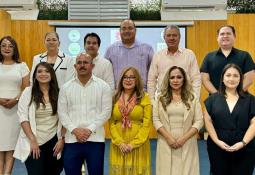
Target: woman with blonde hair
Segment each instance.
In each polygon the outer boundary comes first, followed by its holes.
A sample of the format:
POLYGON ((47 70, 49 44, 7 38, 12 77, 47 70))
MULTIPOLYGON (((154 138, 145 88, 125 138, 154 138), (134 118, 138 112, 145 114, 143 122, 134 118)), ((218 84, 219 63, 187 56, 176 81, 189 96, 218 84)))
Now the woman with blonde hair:
POLYGON ((138 70, 132 67, 129 67, 122 72, 118 85, 117 91, 113 98, 113 108, 112 115, 110 119, 110 132, 112 140, 110 147, 110 156, 109 175, 151 175, 151 162, 150 151, 149 132, 151 128, 151 117, 152 109, 150 101, 148 94, 143 91, 143 84, 140 76, 138 70))
POLYGON ((198 99, 193 94, 192 88, 188 81, 187 76, 183 68, 175 66, 169 68, 164 77, 158 96, 153 105, 153 122, 158 134, 156 158, 156 175, 199 175, 199 159, 196 135, 203 125, 201 106, 198 99))
POLYGON ((34 56, 33 61, 30 78, 30 83, 33 84, 33 78, 32 76, 35 68, 38 63, 42 62, 46 62, 50 64, 53 68, 54 69, 59 87, 61 87, 64 83, 73 78, 75 74, 74 63, 75 63, 74 59, 73 59, 69 57, 59 49, 60 43, 60 41, 58 33, 54 32, 48 32, 45 34, 44 43, 46 48, 46 52, 38 54, 39 55, 34 56))

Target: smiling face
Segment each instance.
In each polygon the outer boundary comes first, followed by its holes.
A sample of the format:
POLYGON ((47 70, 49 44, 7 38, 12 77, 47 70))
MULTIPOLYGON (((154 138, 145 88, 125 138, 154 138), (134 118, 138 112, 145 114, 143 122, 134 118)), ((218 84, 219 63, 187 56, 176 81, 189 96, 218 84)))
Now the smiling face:
POLYGON ((179 69, 173 69, 170 73, 169 77, 169 81, 170 87, 173 89, 171 90, 175 90, 177 91, 181 90, 184 83, 184 77, 182 73, 179 69))
POLYGON ((133 71, 132 70, 128 70, 124 75, 122 79, 122 85, 125 91, 126 90, 134 90, 136 85, 136 77, 133 71))
POLYGON ((219 30, 217 40, 220 47, 224 49, 231 49, 233 47, 235 40, 235 36, 232 29, 229 27, 223 27, 219 30))
POLYGON ((12 58, 12 57, 14 54, 14 46, 9 40, 5 39, 0 43, 1 51, 1 53, 4 58, 12 58))
POLYGON ((41 65, 39 66, 38 67, 36 71, 36 75, 35 77, 39 83, 39 84, 43 84, 48 83, 51 81, 51 75, 49 70, 45 67, 41 65))
POLYGON ((96 37, 89 36, 89 38, 88 36, 85 42, 85 46, 84 46, 86 53, 87 53, 93 57, 93 58, 97 56, 99 48, 99 46, 98 41, 96 37))
POLYGON ((240 75, 238 70, 233 67, 229 67, 231 68, 227 69, 223 76, 223 82, 226 87, 226 89, 237 89, 238 86, 240 82, 240 75))
POLYGON ((52 32, 53 33, 47 33, 45 37, 45 47, 46 47, 48 51, 57 51, 60 44, 59 38, 58 37, 56 33, 52 32))

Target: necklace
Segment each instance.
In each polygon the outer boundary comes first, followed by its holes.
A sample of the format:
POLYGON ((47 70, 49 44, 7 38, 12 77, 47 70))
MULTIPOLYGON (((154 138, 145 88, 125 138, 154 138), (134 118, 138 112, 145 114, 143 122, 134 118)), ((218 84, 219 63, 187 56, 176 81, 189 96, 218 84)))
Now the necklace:
POLYGON ((178 100, 180 101, 172 101, 172 102, 175 106, 179 106, 182 102, 182 100, 178 100))
POLYGON ((173 94, 172 98, 172 102, 176 104, 180 104, 182 102, 181 95, 179 95, 173 94))

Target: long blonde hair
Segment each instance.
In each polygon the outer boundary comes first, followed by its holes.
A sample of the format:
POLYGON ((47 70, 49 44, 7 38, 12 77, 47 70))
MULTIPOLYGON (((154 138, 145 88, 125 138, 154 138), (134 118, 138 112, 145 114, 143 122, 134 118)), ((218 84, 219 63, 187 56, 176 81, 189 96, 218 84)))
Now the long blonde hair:
POLYGON ((172 88, 170 85, 169 81, 170 77, 170 73, 174 70, 176 70, 176 69, 180 71, 183 77, 183 84, 181 88, 181 98, 183 103, 184 103, 188 110, 190 109, 190 102, 194 100, 194 97, 192 87, 189 82, 187 78, 187 76, 183 68, 176 66, 172 66, 174 67, 169 68, 166 73, 162 82, 159 92, 159 99, 163 106, 164 110, 166 110, 166 106, 170 104, 173 98, 172 92, 172 88))
POLYGON ((118 85, 117 90, 113 98, 113 102, 115 103, 117 102, 121 95, 124 90, 123 84, 122 81, 123 83, 123 78, 126 73, 130 70, 133 72, 136 78, 135 84, 135 88, 133 93, 136 93, 137 99, 137 103, 140 103, 141 99, 144 97, 143 82, 141 77, 137 69, 133 67, 129 67, 125 69, 124 69, 121 74, 120 78, 118 82, 118 85))

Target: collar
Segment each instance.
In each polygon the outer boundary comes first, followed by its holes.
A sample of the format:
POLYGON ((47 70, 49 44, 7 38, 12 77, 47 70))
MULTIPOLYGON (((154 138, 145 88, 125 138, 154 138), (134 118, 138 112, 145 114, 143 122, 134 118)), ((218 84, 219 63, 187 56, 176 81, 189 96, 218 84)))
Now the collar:
MULTIPOLYGON (((133 48, 139 45, 139 43, 136 39, 132 45, 130 45, 132 46, 127 49, 129 49, 133 48)), ((123 43, 121 40, 119 43, 119 47, 120 47, 128 48, 123 44, 123 43)))
MULTIPOLYGON (((64 58, 65 56, 65 54, 61 51, 59 49, 57 57, 58 56, 60 58, 64 58)), ((44 58, 47 57, 48 53, 47 55, 48 52, 47 51, 43 53, 40 55, 40 58, 44 58)))
MULTIPOLYGON (((65 56, 66 55, 62 52, 60 51, 59 50, 58 55, 56 59, 56 61, 53 68, 54 70, 55 72, 62 63, 63 61, 63 59, 65 56)), ((47 62, 47 52, 42 53, 39 57, 40 57, 40 62, 47 62)))
POLYGON ((84 87, 88 86, 92 81, 96 81, 96 78, 93 73, 91 77, 89 80, 85 85, 85 86, 81 83, 79 79, 77 73, 74 78, 76 82, 80 85, 84 87))
POLYGON ((185 49, 180 48, 179 47, 175 53, 170 53, 168 50, 168 48, 166 48, 166 52, 165 53, 166 55, 175 56, 182 53, 184 50, 185 49))
POLYGON ((99 54, 94 58, 93 59, 93 63, 97 62, 99 59, 99 54))
MULTIPOLYGON (((237 49, 233 47, 232 48, 230 52, 231 53, 236 54, 237 53, 237 49)), ((223 54, 221 48, 219 48, 216 53, 217 54, 223 54)))

